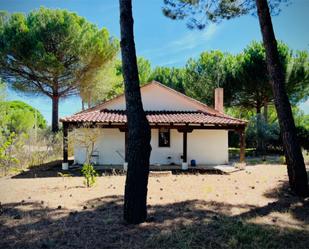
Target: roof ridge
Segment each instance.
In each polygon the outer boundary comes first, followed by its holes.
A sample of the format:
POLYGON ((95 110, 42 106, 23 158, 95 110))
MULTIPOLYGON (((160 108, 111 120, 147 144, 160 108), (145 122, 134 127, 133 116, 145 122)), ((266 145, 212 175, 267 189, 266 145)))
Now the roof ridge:
MULTIPOLYGON (((107 103, 108 103, 113 100, 117 99, 125 95, 125 93, 120 93, 122 94, 119 94, 112 98, 104 101, 103 102, 96 105, 85 110, 83 110, 79 112, 78 112, 74 114, 82 113, 86 113, 92 110, 96 110, 97 109, 101 106, 106 104, 107 103)), ((154 82, 152 81, 150 82, 149 82, 139 87, 142 88, 143 88, 152 84, 154 82)))
POLYGON ((219 112, 213 108, 209 107, 208 105, 197 100, 191 97, 187 96, 187 95, 176 90, 161 83, 157 81, 153 80, 151 83, 157 84, 159 86, 164 88, 181 96, 184 97, 192 102, 196 103, 202 106, 208 110, 208 111, 210 110, 212 112, 220 114, 220 112, 219 112))
MULTIPOLYGON (((205 113, 208 115, 219 117, 228 118, 232 120, 235 120, 248 123, 247 122, 246 120, 238 119, 225 114, 218 111, 204 103, 186 95, 172 88, 165 85, 160 82, 153 80, 149 82, 141 86, 140 85, 140 89, 147 87, 153 84, 154 84, 178 95, 184 98, 185 98, 191 102, 197 104, 202 107, 203 110, 199 111, 205 113)), ((83 110, 72 115, 71 116, 89 113, 89 112, 96 111, 102 112, 102 110, 107 110, 109 109, 105 108, 101 110, 100 107, 103 107, 108 103, 125 95, 123 93, 116 96, 97 105, 92 107, 85 110, 83 110)), ((188 111, 182 111, 184 112, 188 113, 188 111)), ((147 112, 147 110, 144 111, 147 112)), ((158 110, 153 110, 156 111, 158 110)))

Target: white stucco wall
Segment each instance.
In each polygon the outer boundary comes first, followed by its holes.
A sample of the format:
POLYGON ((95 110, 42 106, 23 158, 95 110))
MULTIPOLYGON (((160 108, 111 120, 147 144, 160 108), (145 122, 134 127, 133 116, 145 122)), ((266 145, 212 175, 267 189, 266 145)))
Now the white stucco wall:
MULTIPOLYGON (((187 157, 189 164, 192 159, 196 160, 197 164, 226 164, 228 161, 228 131, 222 130, 195 130, 191 133, 188 133, 187 157)), ((117 153, 118 150, 124 157, 125 134, 117 129, 103 129, 95 145, 95 150, 99 151, 99 164, 110 165, 110 164, 117 165, 121 165, 124 161, 117 153)), ((171 157, 170 161, 180 165, 181 160, 183 141, 183 135, 176 130, 171 129, 170 147, 158 147, 158 129, 152 129, 151 133, 152 137, 151 142, 152 150, 150 160, 151 164, 167 164, 169 155, 171 157)), ((82 164, 86 158, 86 151, 82 146, 75 144, 74 149, 75 159, 75 163, 82 164)))
MULTIPOLYGON (((103 165, 121 165, 125 161, 121 157, 117 152, 124 156, 125 146, 125 133, 118 130, 120 129, 101 129, 101 132, 94 147, 94 151, 98 151, 99 155, 99 164, 103 165)), ((74 146, 74 162, 79 164, 83 164, 86 159, 86 152, 85 148, 76 142, 74 146)), ((82 129, 79 130, 82 132, 82 129)))
POLYGON ((152 129, 151 132, 151 137, 152 135, 151 142, 152 150, 151 154, 150 159, 151 164, 167 164, 169 155, 171 158, 171 162, 173 162, 176 164, 181 164, 182 147, 183 145, 182 134, 175 130, 174 129, 170 130, 170 147, 159 147, 158 144, 159 141, 158 136, 158 129, 152 129))
POLYGON ((188 133, 188 141, 187 145, 188 151, 188 160, 189 164, 192 159, 196 160, 196 164, 224 164, 228 163, 228 131, 224 130, 195 130, 191 133, 188 133))
MULTIPOLYGON (((151 84, 141 88, 141 93, 144 110, 165 110, 188 111, 193 111, 201 109, 200 105, 197 104, 187 99, 180 95, 161 86, 155 84, 151 84)), ((105 105, 105 108, 114 109, 125 110, 125 100, 124 95, 120 97, 115 99, 105 105)))

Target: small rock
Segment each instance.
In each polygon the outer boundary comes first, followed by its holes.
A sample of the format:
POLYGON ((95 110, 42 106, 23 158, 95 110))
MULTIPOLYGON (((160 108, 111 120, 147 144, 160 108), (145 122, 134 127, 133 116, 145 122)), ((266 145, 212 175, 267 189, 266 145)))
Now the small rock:
POLYGON ((60 204, 57 208, 57 209, 61 209, 62 208, 60 204))
POLYGON ((22 219, 21 215, 19 214, 18 214, 14 216, 14 219, 22 219))
POLYGON ((116 187, 113 187, 113 189, 116 189, 116 187))
POLYGON ((44 249, 47 248, 45 249, 49 248, 49 245, 47 243, 43 242, 41 246, 42 249, 44 249))
POLYGON ((155 217, 151 216, 152 217, 147 218, 146 222, 154 222, 155 221, 155 217))
POLYGON ((86 210, 87 208, 87 206, 83 206, 83 209, 86 210))
POLYGON ((69 197, 72 197, 72 194, 70 194, 69 197))
POLYGON ((94 208, 96 206, 93 205, 90 207, 94 208))
POLYGON ((163 197, 160 197, 160 200, 163 200, 163 197))
POLYGON ((163 188, 160 188, 160 191, 163 191, 163 188))
POLYGON ((30 195, 28 198, 29 199, 31 199, 30 195))
POLYGON ((237 193, 234 194, 237 195, 237 193))
POLYGON ((149 197, 149 199, 152 199, 152 197, 149 197))
POLYGON ((61 198, 62 198, 62 195, 58 196, 61 198))
POLYGON ((251 189, 255 189, 255 187, 253 186, 251 186, 251 189))
POLYGON ((274 218, 273 217, 272 222, 276 223, 277 222, 277 218, 274 218))
POLYGON ((160 182, 158 178, 156 181, 159 182, 160 182))
POLYGON ((44 204, 44 201, 41 201, 41 204, 44 204))

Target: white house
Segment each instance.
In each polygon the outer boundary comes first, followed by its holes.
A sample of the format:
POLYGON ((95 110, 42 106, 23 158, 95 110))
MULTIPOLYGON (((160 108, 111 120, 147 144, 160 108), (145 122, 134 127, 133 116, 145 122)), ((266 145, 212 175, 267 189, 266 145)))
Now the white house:
MULTIPOLYGON (((200 102, 174 90, 158 82, 153 81, 141 87, 141 91, 143 106, 148 120, 151 127, 151 144, 152 148, 150 160, 151 165, 182 165, 185 167, 192 164, 203 165, 224 164, 228 164, 228 130, 235 130, 239 132, 241 145, 241 161, 244 157, 244 138, 243 133, 246 125, 246 121, 238 119, 228 116, 223 113, 223 88, 218 88, 215 92, 215 107, 214 109, 200 102)), ((74 114, 73 116, 62 118, 64 135, 64 163, 68 163, 67 146, 67 140, 68 130, 77 129, 81 132, 85 129, 90 129, 95 128, 100 129, 94 147, 94 152, 97 159, 97 164, 102 165, 123 165, 125 161, 127 135, 126 120, 126 112, 125 99, 124 95, 121 95, 87 110, 74 114), (86 125, 87 128, 80 128, 86 125)), ((86 159, 86 150, 82 144, 74 143, 74 162, 78 164, 83 164, 86 159)))

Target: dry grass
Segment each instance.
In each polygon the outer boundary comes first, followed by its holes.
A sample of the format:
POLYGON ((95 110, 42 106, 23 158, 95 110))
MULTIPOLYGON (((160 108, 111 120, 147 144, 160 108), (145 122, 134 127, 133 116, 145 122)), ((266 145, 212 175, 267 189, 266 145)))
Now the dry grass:
POLYGON ((174 175, 163 177, 151 177, 149 181, 148 208, 149 218, 148 222, 135 226, 125 224, 122 219, 123 196, 125 176, 109 176, 99 177, 97 185, 90 189, 83 187, 83 179, 79 177, 12 178, 0 178, 0 200, 2 204, 0 212, 0 233, 2 237, 0 241, 0 248, 296 248, 309 248, 309 205, 308 200, 299 199, 290 194, 286 186, 286 170, 284 166, 258 165, 230 175, 174 175))

